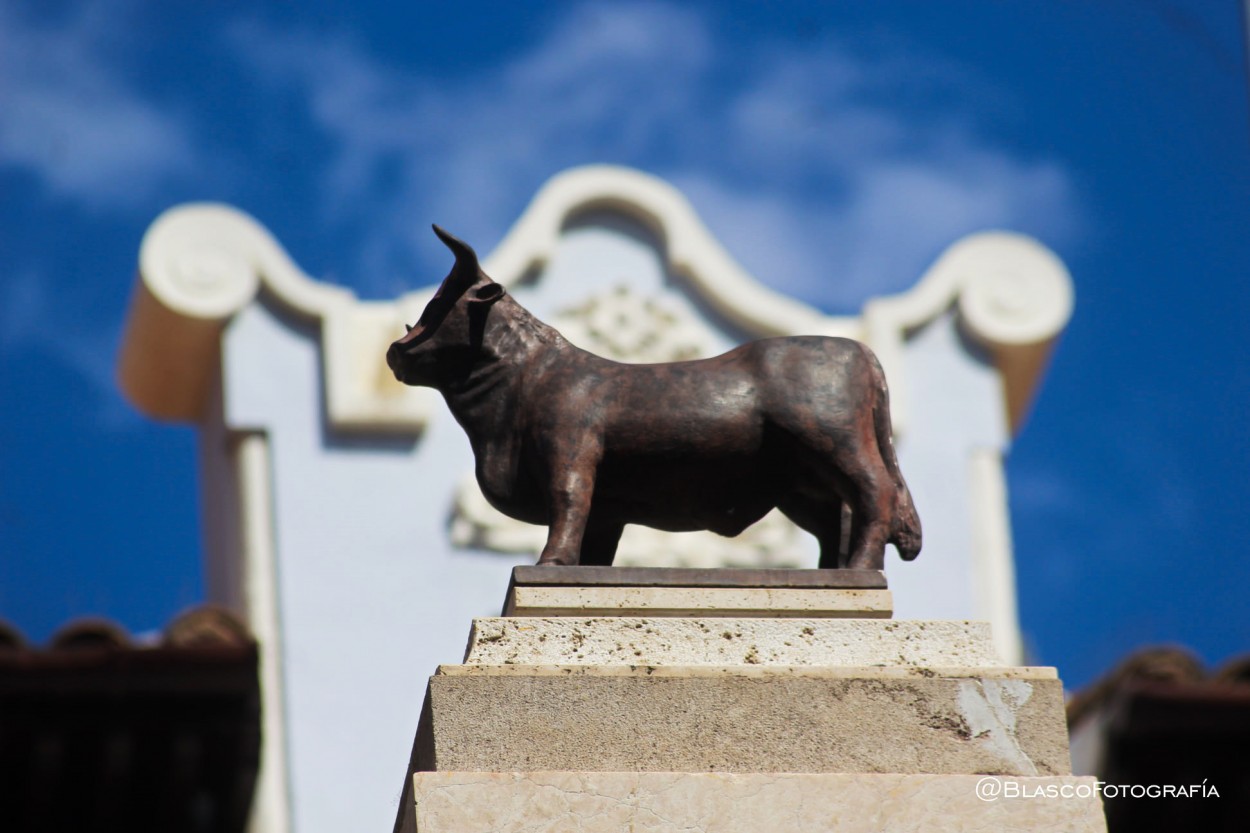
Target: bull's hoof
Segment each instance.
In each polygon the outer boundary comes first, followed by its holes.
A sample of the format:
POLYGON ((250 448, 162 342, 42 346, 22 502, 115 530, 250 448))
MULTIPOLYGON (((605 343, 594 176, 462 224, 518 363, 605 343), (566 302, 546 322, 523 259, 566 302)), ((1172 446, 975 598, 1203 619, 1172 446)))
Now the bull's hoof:
POLYGON ((580 563, 575 559, 559 558, 540 558, 537 563, 537 566, 576 566, 580 563))

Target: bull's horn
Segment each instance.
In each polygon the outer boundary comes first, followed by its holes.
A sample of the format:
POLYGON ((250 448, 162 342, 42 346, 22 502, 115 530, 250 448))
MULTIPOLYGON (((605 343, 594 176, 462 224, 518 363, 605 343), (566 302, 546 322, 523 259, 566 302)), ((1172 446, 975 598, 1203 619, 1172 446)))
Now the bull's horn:
POLYGON ((475 275, 478 270, 478 259, 475 251, 469 245, 447 232, 435 223, 432 228, 436 234, 455 255, 458 267, 466 268, 475 275))
POLYGON ((404 325, 407 333, 411 333, 414 328, 414 327, 405 323, 404 325))

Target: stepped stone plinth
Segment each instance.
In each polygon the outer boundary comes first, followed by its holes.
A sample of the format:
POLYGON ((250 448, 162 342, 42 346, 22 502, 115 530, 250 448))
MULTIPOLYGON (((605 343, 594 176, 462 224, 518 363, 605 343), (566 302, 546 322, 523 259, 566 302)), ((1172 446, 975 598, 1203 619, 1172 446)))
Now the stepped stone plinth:
POLYGON ((1061 684, 1053 668, 1005 666, 994 653, 988 624, 962 621, 894 621, 883 574, 869 571, 517 568, 501 617, 474 619, 464 663, 442 667, 430 678, 396 830, 430 833, 525 830, 623 831, 900 830, 1106 830, 1092 779, 1072 777, 1061 684), (976 785, 987 776, 1023 783, 1018 795, 1069 797, 981 799, 976 785))

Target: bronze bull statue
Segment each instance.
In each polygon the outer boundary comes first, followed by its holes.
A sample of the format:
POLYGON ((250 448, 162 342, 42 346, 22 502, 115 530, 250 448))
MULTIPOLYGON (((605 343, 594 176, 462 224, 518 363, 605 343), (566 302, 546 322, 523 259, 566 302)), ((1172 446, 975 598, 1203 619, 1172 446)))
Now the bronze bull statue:
POLYGON ((526 310, 481 270, 473 248, 435 226, 435 232, 457 257, 453 267, 413 328, 388 348, 387 361, 399 382, 438 389, 468 436, 476 459, 475 474, 484 496, 494 507, 513 518, 550 527, 538 564, 611 565, 624 525, 633 523, 668 531, 708 530, 735 536, 775 507, 819 540, 821 568, 883 569, 885 544, 894 543, 903 559, 912 560, 922 547, 920 522, 894 454, 886 383, 879 363, 867 347, 850 339, 808 336, 759 340, 709 359, 660 364, 621 364, 581 350, 526 310), (851 528, 843 553, 843 502, 850 506, 851 528))

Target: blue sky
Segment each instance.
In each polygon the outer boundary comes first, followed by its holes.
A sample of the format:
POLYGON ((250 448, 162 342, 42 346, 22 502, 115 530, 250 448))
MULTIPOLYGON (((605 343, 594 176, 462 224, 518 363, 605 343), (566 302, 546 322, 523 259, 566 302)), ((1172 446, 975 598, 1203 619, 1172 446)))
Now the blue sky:
POLYGON ((970 231, 1004 227, 1035 235, 1059 254, 1074 275, 1078 303, 1033 413, 1008 459, 1023 630, 1035 662, 1057 665, 1069 685, 1083 685, 1135 647, 1167 641, 1189 646, 1211 663, 1250 649, 1246 414, 1250 412, 1246 314, 1250 302, 1250 132, 1243 20, 1238 2, 1096 2, 619 2, 442 4, 41 2, 0 1, 0 614, 38 643, 72 617, 102 614, 145 632, 202 598, 194 429, 156 423, 132 411, 114 385, 114 363, 142 232, 161 210, 185 200, 223 200, 263 221, 307 271, 378 299, 439 279, 446 263, 427 225, 436 220, 488 252, 545 179, 567 166, 597 161, 632 165, 667 178, 685 191, 712 230, 759 280, 831 312, 854 312, 866 296, 907 289, 944 246, 970 231))

